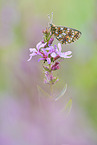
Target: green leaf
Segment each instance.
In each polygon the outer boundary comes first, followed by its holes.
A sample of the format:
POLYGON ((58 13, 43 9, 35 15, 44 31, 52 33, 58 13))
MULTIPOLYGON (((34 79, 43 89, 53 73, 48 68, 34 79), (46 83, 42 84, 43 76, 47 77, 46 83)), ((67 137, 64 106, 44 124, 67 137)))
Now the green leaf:
POLYGON ((58 78, 56 76, 56 78, 51 80, 50 83, 53 84, 57 81, 58 78))
POLYGON ((72 105, 72 99, 70 99, 67 103, 65 107, 65 111, 67 111, 69 113, 71 111, 72 105))
POLYGON ((67 89, 67 83, 61 92, 55 99, 55 101, 59 100, 62 96, 64 96, 65 93, 67 89))
POLYGON ((72 106, 72 99, 68 99, 70 100, 66 103, 65 107, 62 108, 64 109, 60 109, 62 110, 59 112, 62 112, 60 113, 65 112, 65 116, 68 116, 71 110, 72 106))
POLYGON ((42 67, 47 71, 50 72, 52 70, 49 70, 49 68, 45 66, 42 67))

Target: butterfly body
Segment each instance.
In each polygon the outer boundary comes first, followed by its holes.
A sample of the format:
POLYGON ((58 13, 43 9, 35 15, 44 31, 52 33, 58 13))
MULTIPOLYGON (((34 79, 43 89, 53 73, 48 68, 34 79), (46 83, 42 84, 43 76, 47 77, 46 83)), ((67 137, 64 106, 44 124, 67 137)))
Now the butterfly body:
POLYGON ((58 26, 53 25, 55 24, 50 24, 50 27, 51 35, 54 35, 56 39, 62 43, 62 44, 66 43, 64 44, 69 43, 75 42, 81 35, 81 32, 75 29, 69 28, 70 27, 58 26))

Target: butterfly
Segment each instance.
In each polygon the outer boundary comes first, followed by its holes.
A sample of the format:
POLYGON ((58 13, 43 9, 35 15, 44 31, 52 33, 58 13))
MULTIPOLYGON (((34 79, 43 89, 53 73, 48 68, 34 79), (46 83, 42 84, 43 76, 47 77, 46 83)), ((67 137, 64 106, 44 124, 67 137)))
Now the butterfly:
MULTIPOLYGON (((79 39, 82 33, 78 30, 72 28, 61 26, 57 26, 53 24, 52 25, 52 20, 51 18, 50 27, 50 31, 52 36, 53 34, 55 38, 63 44, 71 43, 77 41, 75 40, 79 39)), ((52 18, 53 18, 53 12, 52 14, 52 18)))

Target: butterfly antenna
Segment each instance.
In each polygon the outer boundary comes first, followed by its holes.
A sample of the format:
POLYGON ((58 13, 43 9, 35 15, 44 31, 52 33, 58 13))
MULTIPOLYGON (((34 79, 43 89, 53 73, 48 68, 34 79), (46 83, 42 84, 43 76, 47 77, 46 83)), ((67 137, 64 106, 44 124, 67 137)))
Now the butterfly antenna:
POLYGON ((50 23, 50 15, 48 13, 48 17, 50 23))
POLYGON ((48 20, 49 18, 48 27, 50 24, 50 20, 51 22, 50 15, 48 13, 48 20))
POLYGON ((53 18, 53 12, 51 14, 51 19, 49 14, 48 13, 49 23, 52 24, 53 18))
POLYGON ((51 15, 52 15, 51 20, 51 22, 50 22, 52 25, 53 18, 53 11, 51 15))

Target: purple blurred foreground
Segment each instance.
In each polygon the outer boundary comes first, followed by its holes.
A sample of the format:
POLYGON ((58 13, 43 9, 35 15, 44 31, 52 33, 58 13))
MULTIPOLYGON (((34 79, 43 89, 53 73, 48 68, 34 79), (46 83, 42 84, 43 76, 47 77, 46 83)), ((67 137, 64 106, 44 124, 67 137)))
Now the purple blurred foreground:
MULTIPOLYGON (((59 108, 54 105, 54 103, 47 99, 41 99, 34 102, 34 105, 28 98, 24 97, 23 100, 18 101, 17 99, 13 98, 10 96, 3 96, 1 100, 0 101, 0 145, 96 145, 93 138, 94 138, 95 134, 91 128, 89 124, 85 118, 82 111, 76 106, 74 105, 72 110, 70 114, 66 117, 64 112, 59 112, 59 108)), ((33 96, 36 97, 38 96, 33 96)))

